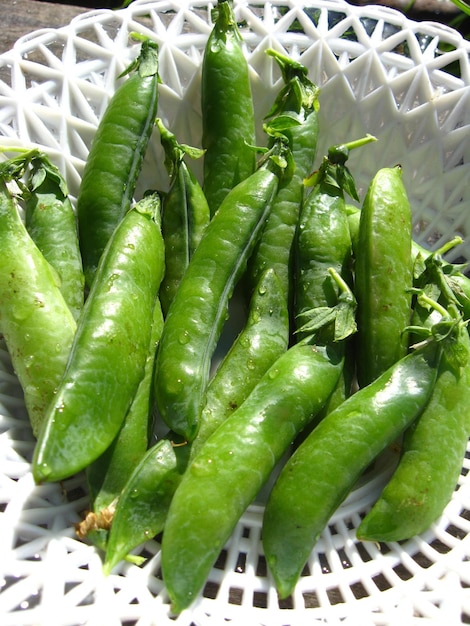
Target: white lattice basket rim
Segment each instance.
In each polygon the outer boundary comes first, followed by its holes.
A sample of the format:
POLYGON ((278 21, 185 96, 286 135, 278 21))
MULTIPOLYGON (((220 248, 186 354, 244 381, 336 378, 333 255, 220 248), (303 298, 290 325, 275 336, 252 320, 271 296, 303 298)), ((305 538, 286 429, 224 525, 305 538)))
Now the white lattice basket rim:
MULTIPOLYGON (((140 551, 149 558, 142 567, 122 563, 107 579, 102 575, 100 558, 93 548, 77 540, 73 527, 88 504, 82 475, 59 484, 34 486, 29 465, 34 445, 20 389, 5 348, 0 346, 0 481, 1 504, 0 617, 3 625, 67 626, 85 623, 109 626, 116 624, 203 626, 237 625, 296 626, 319 623, 365 626, 372 624, 456 624, 470 617, 470 451, 464 461, 459 484, 443 515, 426 533, 402 544, 362 544, 355 539, 355 528, 388 477, 394 456, 388 451, 334 515, 315 548, 292 597, 280 603, 267 571, 260 543, 262 504, 254 504, 247 510, 213 568, 202 596, 176 619, 170 617, 169 602, 161 576, 158 538, 150 539, 140 551)), ((433 247, 457 233, 466 238, 470 231, 470 45, 456 30, 431 22, 413 22, 395 10, 377 6, 355 7, 339 0, 248 2, 235 0, 235 10, 243 31, 246 55, 252 69, 253 89, 259 126, 280 84, 279 74, 264 51, 274 46, 301 60, 309 69, 311 79, 321 87, 321 137, 318 153, 320 158, 329 145, 373 133, 380 141, 351 156, 350 164, 362 192, 378 168, 401 162, 414 211, 416 239, 433 247)), ((205 0, 136 0, 126 10, 90 10, 62 28, 37 31, 18 40, 13 49, 0 56, 0 130, 2 146, 38 146, 47 152, 65 174, 74 200, 93 132, 117 84, 117 77, 136 53, 137 47, 128 43, 131 30, 148 34, 159 42, 162 82, 159 113, 182 141, 200 146, 199 85, 202 53, 210 28, 210 3, 205 0)), ((138 192, 165 179, 160 143, 155 137, 145 161, 138 192)), ((464 260, 470 259, 470 242, 454 253, 464 260)))

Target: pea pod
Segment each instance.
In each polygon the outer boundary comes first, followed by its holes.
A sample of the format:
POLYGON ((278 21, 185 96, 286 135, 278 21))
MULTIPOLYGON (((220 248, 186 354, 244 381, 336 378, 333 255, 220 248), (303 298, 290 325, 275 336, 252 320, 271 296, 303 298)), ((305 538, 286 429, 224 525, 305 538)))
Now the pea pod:
POLYGON ((401 167, 381 168, 371 181, 362 207, 359 229, 359 239, 355 264, 356 274, 355 290, 358 303, 357 377, 361 386, 369 383, 407 352, 407 336, 403 332, 410 322, 411 310, 411 290, 413 283, 413 265, 411 252, 412 232, 412 219, 410 203, 402 180, 401 167))
POLYGON ((94 280, 81 314, 66 370, 45 418, 33 459, 33 476, 37 482, 61 480, 82 470, 99 457, 111 444, 117 435, 133 399, 143 374, 149 347, 153 312, 164 268, 163 247, 161 243, 161 233, 150 198, 146 198, 127 213, 114 232, 105 249, 94 280))
MULTIPOLYGON (((337 305, 340 294, 347 291, 334 276, 339 276, 348 284, 352 284, 352 246, 345 202, 345 193, 357 197, 354 180, 346 166, 350 151, 375 139, 371 135, 362 139, 330 148, 319 169, 305 183, 313 185, 312 192, 303 200, 296 231, 294 254, 295 288, 294 306, 296 331, 297 337, 302 337, 305 331, 302 327, 303 319, 314 309, 326 310, 337 305)), ((349 340, 343 339, 337 348, 343 350, 345 366, 336 389, 317 418, 321 419, 323 415, 339 404, 349 395, 354 372, 352 353, 349 340)), ((352 309, 346 301, 338 315, 343 315, 343 321, 337 325, 344 325, 347 330, 347 337, 356 330, 352 309)))
POLYGON ((379 498, 359 525, 356 535, 360 540, 387 541, 402 541, 424 532, 438 519, 451 498, 459 477, 470 431, 470 364, 468 360, 470 353, 470 342, 467 330, 460 323, 455 345, 452 352, 443 352, 436 383, 429 402, 421 414, 405 433, 398 465, 379 498), (458 349, 458 362, 454 357, 458 349))
MULTIPOLYGON (((462 312, 464 320, 470 320, 470 278, 462 272, 462 268, 446 261, 442 258, 441 266, 443 277, 454 294, 459 303, 459 307, 462 312)), ((352 205, 348 205, 347 210, 353 250, 357 250, 359 243, 359 228, 361 213, 360 209, 352 205)), ((412 257, 415 262, 419 256, 424 263, 431 255, 436 253, 422 246, 413 240, 412 243, 412 257)), ((452 247, 459 243, 458 238, 456 242, 448 242, 452 247)), ((442 249, 436 252, 440 254, 442 249)), ((445 249, 447 244, 442 247, 445 249)))
MULTIPOLYGON (((284 83, 268 115, 267 127, 270 126, 269 117, 273 122, 271 128, 272 133, 282 132, 288 140, 294 166, 291 175, 283 184, 279 190, 260 239, 249 264, 250 280, 253 289, 263 272, 272 266, 281 281, 287 298, 292 300, 292 244, 304 195, 304 178, 310 173, 315 158, 318 135, 318 112, 319 108, 318 97, 319 89, 308 79, 306 67, 270 48, 267 53, 275 58, 281 68, 284 83)), ((275 140, 271 136, 270 145, 275 140)))
POLYGON ((202 188, 191 170, 184 160, 185 156, 196 158, 202 157, 203 151, 177 142, 175 135, 164 126, 162 120, 156 119, 165 153, 166 166, 170 176, 170 187, 163 200, 162 221, 162 229, 165 241, 165 272, 160 291, 160 297, 163 311, 165 315, 180 283, 182 277, 210 219, 209 207, 202 188))
POLYGON ((213 431, 229 417, 231 413, 238 409, 255 386, 260 378, 282 353, 287 350, 289 342, 289 313, 284 291, 281 283, 273 269, 269 269, 261 276, 258 286, 253 292, 247 321, 243 329, 222 361, 208 386, 204 408, 202 412, 198 434, 192 445, 191 458, 195 456, 200 447, 213 431))
POLYGON ((90 286, 100 258, 109 239, 115 228, 131 206, 137 180, 148 143, 155 121, 158 102, 158 45, 146 39, 142 44, 139 58, 125 71, 131 75, 116 90, 110 100, 97 128, 86 162, 77 199, 77 214, 79 229, 79 237, 86 282, 90 286))
POLYGON ((163 318, 160 301, 156 300, 150 344, 143 375, 118 435, 108 449, 85 469, 90 499, 90 509, 85 518, 77 527, 77 533, 80 539, 86 538, 99 547, 105 548, 108 538, 108 533, 120 496, 130 476, 147 452, 151 441, 153 420, 153 402, 152 385, 156 350, 163 326, 163 318))
POLYGON ((256 165, 254 152, 252 148, 256 141, 254 112, 248 64, 243 52, 241 35, 234 14, 231 0, 219 0, 212 14, 214 24, 205 48, 202 66, 201 99, 202 121, 202 146, 205 150, 203 174, 203 187, 212 216, 231 189, 254 172, 256 165))
POLYGON ((46 410, 54 395, 57 386, 64 372, 76 330, 76 323, 56 281, 56 275, 29 235, 20 216, 16 202, 8 189, 4 179, 0 176, 0 248, 2 252, 0 263, 0 331, 4 338, 16 373, 23 390, 26 407, 34 435, 38 435, 46 410))
POLYGON ((77 319, 84 302, 84 280, 82 262, 79 248, 76 216, 69 197, 66 182, 57 167, 53 165, 45 153, 35 149, 27 151, 21 150, 21 155, 2 163, 1 168, 5 176, 14 179, 20 188, 25 210, 25 224, 29 234, 45 258, 58 275, 60 289, 75 319, 77 319))
MULTIPOLYGON (((277 189, 282 171, 277 158, 273 156, 264 162, 255 173, 237 185, 226 197, 209 224, 190 262, 168 311, 157 356, 155 379, 155 395, 158 408, 163 419, 169 428, 190 441, 196 436, 201 411, 203 407, 213 353, 227 315, 229 300, 234 288, 245 269, 247 261, 259 236, 277 189)), ((284 147, 280 141, 278 150, 283 151, 284 147)))
POLYGON ((352 489, 357 480, 370 463, 409 426, 422 410, 430 397, 436 378, 439 350, 434 343, 403 357, 372 383, 356 392, 323 419, 295 451, 283 468, 271 492, 264 512, 262 537, 265 556, 281 599, 290 595, 315 544, 333 513, 352 489))
POLYGON ((259 379, 273 362, 287 349, 289 326, 287 307, 280 283, 273 270, 268 270, 262 278, 252 297, 248 317, 245 325, 216 371, 208 387, 206 404, 201 414, 201 423, 195 441, 185 444, 173 433, 168 433, 166 437, 155 444, 132 474, 121 495, 114 514, 106 552, 105 571, 109 571, 134 548, 162 531, 171 499, 189 462, 212 433, 244 400, 259 379))
POLYGON ((344 195, 348 193, 357 199, 357 193, 353 179, 346 165, 350 150, 372 141, 373 137, 367 137, 347 144, 331 146, 320 167, 308 180, 307 184, 312 185, 312 190, 303 203, 297 227, 295 247, 295 297, 294 304, 297 321, 301 320, 304 313, 318 307, 335 306, 338 296, 338 286, 331 276, 331 267, 349 283, 351 283, 352 246, 344 195))
POLYGON ((162 543, 162 571, 173 609, 177 613, 187 607, 197 596, 204 584, 210 569, 241 515, 263 486, 277 462, 286 451, 296 435, 322 406, 336 384, 341 370, 341 360, 332 346, 324 347, 305 344, 296 344, 279 357, 259 382, 245 401, 205 442, 184 475, 170 505, 162 543))
POLYGON ((132 550, 161 532, 164 526, 171 501, 175 492, 188 465, 190 444, 172 432, 151 446, 134 469, 122 490, 112 517, 106 543, 103 570, 107 576, 121 560, 127 559, 132 550))

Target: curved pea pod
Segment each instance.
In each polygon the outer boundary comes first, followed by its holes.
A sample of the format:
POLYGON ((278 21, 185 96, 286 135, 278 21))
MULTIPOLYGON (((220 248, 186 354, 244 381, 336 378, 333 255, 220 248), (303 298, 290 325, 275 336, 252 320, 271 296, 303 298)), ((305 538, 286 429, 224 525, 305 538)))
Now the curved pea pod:
POLYGON ((252 147, 256 142, 254 110, 248 64, 243 52, 241 35, 234 14, 231 0, 219 0, 212 14, 214 23, 205 48, 202 64, 201 100, 202 120, 202 146, 205 150, 203 174, 203 187, 212 216, 231 189, 254 172, 256 168, 256 157, 252 147))
POLYGON ((213 433, 201 448, 184 475, 175 493, 169 510, 162 541, 162 566, 163 576, 175 613, 180 612, 195 600, 203 585, 215 560, 240 517, 268 479, 275 465, 286 451, 296 435, 322 406, 336 384, 342 368, 342 360, 331 346, 327 348, 305 344, 296 344, 282 355, 265 374, 242 405, 213 433))
POLYGON ((236 186, 226 197, 209 224, 190 262, 168 311, 157 355, 155 378, 155 396, 158 409, 168 427, 190 441, 196 436, 200 414, 204 404, 212 357, 228 312, 228 304, 234 288, 245 270, 247 261, 259 236, 277 190, 281 174, 279 166, 269 158, 256 172, 236 186))
POLYGON ((295 451, 283 468, 269 496, 263 519, 263 544, 268 566, 273 576, 280 597, 284 598, 290 595, 315 544, 331 516, 351 490, 368 465, 412 423, 423 409, 429 399, 436 379, 439 350, 432 344, 401 359, 368 386, 359 390, 323 419, 295 451))
POLYGON ((76 216, 69 197, 66 182, 59 171, 44 154, 40 154, 31 160, 31 168, 26 183, 27 190, 24 194, 25 202, 25 221, 27 230, 46 259, 57 272, 60 279, 60 288, 66 301, 70 308, 75 319, 77 319, 84 303, 84 280, 83 267, 78 239, 78 232, 76 216))
POLYGON ((204 151, 178 143, 175 136, 164 126, 161 120, 157 118, 157 124, 161 137, 161 142, 165 151, 165 160, 170 179, 170 188, 163 198, 162 217, 162 229, 166 247, 165 262, 165 273, 160 290, 160 298, 165 316, 177 290, 191 258, 200 241, 210 219, 209 207, 203 190, 191 169, 184 160, 185 157, 200 158, 204 151))
POLYGON ((142 378, 149 349, 154 308, 164 269, 163 249, 157 211, 151 197, 147 197, 128 212, 113 234, 107 245, 81 314, 66 370, 47 413, 36 447, 33 462, 33 476, 37 482, 61 480, 82 470, 99 457, 112 443, 119 431, 142 378))
POLYGON ((277 60, 281 68, 284 83, 267 117, 278 120, 270 132, 282 132, 287 138, 291 152, 294 167, 290 177, 282 184, 274 201, 262 235, 249 262, 250 281, 252 288, 255 287, 263 272, 271 266, 276 272, 290 302, 292 298, 292 245, 304 196, 304 178, 311 172, 316 152, 319 128, 318 119, 318 89, 308 78, 305 66, 271 49, 266 52, 277 60))
MULTIPOLYGON (((459 369, 443 352, 437 380, 429 402, 423 412, 404 434, 400 459, 398 465, 379 498, 357 529, 357 537, 363 541, 402 541, 424 532, 437 520, 450 500, 459 478, 470 431, 470 366, 468 362, 459 369)), ((468 357, 470 346, 467 330, 461 329, 459 340, 468 357)))
POLYGON ((174 433, 170 433, 150 447, 130 475, 122 490, 114 511, 107 540, 103 570, 107 575, 121 561, 127 558, 131 551, 163 530, 171 501, 176 490, 188 465, 191 444, 184 441, 174 433))
POLYGON ((148 450, 151 440, 153 420, 153 375, 156 350, 163 326, 163 317, 160 303, 158 299, 155 307, 150 344, 143 375, 118 435, 106 451, 86 468, 86 476, 90 499, 90 509, 85 518, 77 527, 77 534, 82 539, 86 538, 100 547, 106 547, 108 532, 121 494, 131 475, 148 450))
POLYGON ((158 101, 158 45, 146 39, 142 44, 139 58, 125 71, 131 74, 114 92, 99 123, 87 158, 77 199, 77 213, 80 245, 86 282, 90 286, 101 256, 108 241, 117 225, 130 208, 135 190, 136 183, 156 117, 158 101))
POLYGON ((174 433, 169 433, 165 439, 156 443, 132 474, 117 504, 112 523, 106 554, 105 571, 109 571, 134 548, 163 530, 169 506, 173 495, 189 462, 212 433, 244 400, 260 378, 272 364, 287 348, 289 328, 288 312, 282 288, 273 270, 268 270, 262 278, 252 297, 248 318, 245 325, 216 371, 208 387, 206 405, 201 414, 201 423, 195 440, 183 446, 174 433))
POLYGON ((355 267, 356 273, 355 291, 358 304, 357 365, 358 382, 362 386, 369 383, 404 355, 407 350, 407 336, 403 332, 410 322, 411 312, 411 289, 413 284, 412 235, 412 219, 410 203, 403 183, 401 168, 397 167, 380 169, 370 183, 361 211, 355 267))
POLYGON ((0 268, 0 330, 5 340, 15 372, 23 389, 25 402, 33 433, 37 437, 48 406, 64 373, 76 330, 76 323, 56 281, 56 275, 29 235, 19 214, 17 206, 4 181, 0 177, 0 247, 1 251, 0 268))

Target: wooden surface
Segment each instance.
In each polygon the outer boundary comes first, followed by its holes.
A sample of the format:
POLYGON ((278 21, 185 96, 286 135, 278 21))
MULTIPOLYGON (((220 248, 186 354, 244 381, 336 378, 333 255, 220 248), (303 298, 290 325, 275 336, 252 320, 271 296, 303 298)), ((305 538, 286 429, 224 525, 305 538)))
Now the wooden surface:
POLYGON ((74 16, 75 16, 88 10, 83 7, 55 3, 43 2, 36 0, 0 0, 0 14, 2 17, 2 26, 0 30, 0 53, 10 50, 17 39, 22 36, 42 28, 56 28, 67 25, 74 16))
MULTIPOLYGON (((0 13, 2 17, 2 27, 0 31, 0 53, 10 50, 17 38, 42 28, 56 28, 67 25, 74 16, 90 10, 83 6, 78 6, 34 0, 0 0, 0 13)), ((425 12, 419 16, 424 19, 428 19, 445 22, 449 15, 454 15, 457 9, 450 0, 415 0, 411 4, 409 0, 350 0, 352 4, 377 3, 400 9, 405 9, 411 5, 419 12, 425 12)), ((410 16, 416 18, 415 14, 410 16)))

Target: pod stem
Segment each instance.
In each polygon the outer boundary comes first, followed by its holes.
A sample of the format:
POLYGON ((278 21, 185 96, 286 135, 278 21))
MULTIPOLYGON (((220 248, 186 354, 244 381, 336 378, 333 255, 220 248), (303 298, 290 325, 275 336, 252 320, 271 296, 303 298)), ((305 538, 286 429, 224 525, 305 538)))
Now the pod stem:
POLYGON ((190 146, 186 144, 179 143, 176 137, 164 124, 161 118, 157 118, 155 123, 160 133, 161 142, 165 155, 164 164, 171 179, 173 177, 178 169, 179 165, 186 155, 187 157, 194 159, 202 158, 206 150, 190 146))
POLYGON ((298 317, 305 317, 308 321, 295 332, 305 336, 304 341, 309 342, 318 337, 322 331, 326 331, 325 337, 327 341, 340 342, 353 334, 357 331, 357 327, 355 319, 355 314, 357 303, 354 295, 348 284, 335 269, 330 267, 327 272, 338 287, 339 291, 337 302, 333 307, 319 307, 302 312, 298 317), (330 332, 333 327, 333 333, 330 332))
POLYGON ((318 97, 320 89, 308 78, 308 70, 305 66, 291 58, 271 48, 265 52, 276 60, 280 68, 285 85, 279 92, 271 108, 265 118, 269 118, 283 111, 294 111, 305 116, 309 115, 312 112, 319 110, 319 102, 318 97))
POLYGON ((338 144, 331 146, 328 150, 328 160, 333 164, 343 165, 349 157, 350 151, 370 143, 377 141, 376 137, 368 133, 366 136, 346 143, 338 144))

